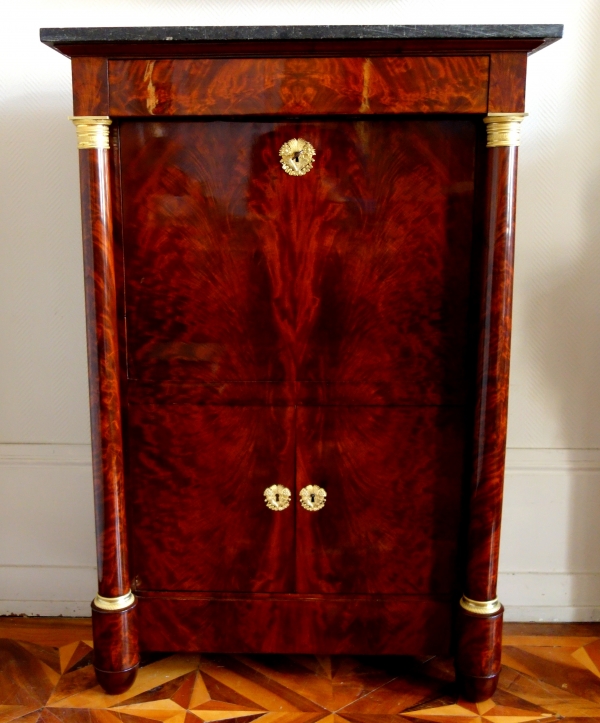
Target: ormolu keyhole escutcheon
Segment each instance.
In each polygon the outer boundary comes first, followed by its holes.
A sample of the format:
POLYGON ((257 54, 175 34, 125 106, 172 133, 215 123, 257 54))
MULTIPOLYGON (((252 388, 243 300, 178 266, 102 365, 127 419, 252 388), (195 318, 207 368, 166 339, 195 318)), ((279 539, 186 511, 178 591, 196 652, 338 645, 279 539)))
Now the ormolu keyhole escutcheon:
POLYGON ((327 492, 322 488, 317 485, 309 485, 300 490, 300 501, 303 508, 308 511, 317 511, 323 508, 326 502, 327 492))
POLYGON ((268 508, 274 511, 281 511, 285 509, 289 506, 291 498, 291 491, 286 487, 282 485, 273 485, 265 489, 264 494, 266 504, 268 508))
POLYGON ((313 158, 315 154, 315 149, 310 143, 301 138, 293 138, 282 145, 279 151, 283 170, 288 174, 294 176, 302 176, 309 172, 313 166, 313 158))

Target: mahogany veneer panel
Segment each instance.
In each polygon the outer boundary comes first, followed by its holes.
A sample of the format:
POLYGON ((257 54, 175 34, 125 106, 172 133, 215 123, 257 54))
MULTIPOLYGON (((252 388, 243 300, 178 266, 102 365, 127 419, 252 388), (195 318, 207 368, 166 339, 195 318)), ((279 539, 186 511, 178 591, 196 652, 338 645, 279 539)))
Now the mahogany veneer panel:
POLYGON ((328 491, 325 507, 314 513, 299 507, 297 515, 297 535, 296 562, 297 592, 345 593, 450 594, 456 587, 457 555, 464 442, 464 410, 443 408, 361 407, 325 408, 298 408, 296 489, 315 483, 328 491))
POLYGON ((296 595, 232 596, 173 595, 141 593, 139 597, 140 621, 140 642, 143 649, 215 652, 262 652, 332 654, 401 654, 411 655, 444 654, 450 650, 452 607, 448 601, 406 596, 308 596, 296 595))
POLYGON ((73 86, 79 90, 74 96, 74 104, 73 111, 75 116, 84 115, 108 115, 109 92, 108 87, 108 61, 103 58, 78 58, 72 62, 72 72, 73 86))
POLYGON ((475 411, 474 460, 474 473, 472 481, 469 540, 470 555, 467 570, 470 581, 465 594, 473 600, 490 600, 496 589, 496 578, 489 573, 491 560, 494 570, 498 569, 501 518, 507 431, 513 280, 515 241, 514 233, 516 210, 515 204, 517 177, 517 148, 490 148, 487 170, 487 186, 492 189, 495 200, 486 211, 486 231, 490 238, 483 261, 484 298, 480 311, 480 326, 482 330, 478 352, 480 376, 478 383, 480 394, 475 411), (506 179, 507 193, 501 194, 497 191, 502 179, 506 179))
POLYGON ((487 109, 489 59, 485 56, 475 57, 451 57, 325 58, 303 58, 139 60, 109 60, 110 116, 230 115, 312 113, 484 113, 487 109))
MULTIPOLYGON (((121 129, 129 377, 143 382, 315 382, 365 386, 352 398, 355 403, 463 403, 465 392, 465 369, 472 234, 476 131, 472 120, 389 120, 362 121, 246 122, 203 121, 123 123, 121 129), (315 168, 299 181, 282 173, 277 152, 286 138, 305 137, 317 148, 315 168)), ((288 399, 320 403, 332 396, 339 404, 350 391, 341 386, 333 392, 300 386, 285 391, 288 399)))
POLYGON ((280 592, 293 590, 294 505, 277 514, 266 507, 262 491, 269 485, 281 483, 293 489, 294 465, 294 409, 283 407, 200 407, 192 405, 134 406, 129 408, 130 473, 128 491, 128 512, 133 532, 130 541, 134 583, 138 589, 171 590, 202 590, 280 592))
POLYGON ((119 317, 116 300, 117 278, 113 247, 112 188, 109 155, 105 148, 91 151, 79 151, 84 268, 87 326, 88 367, 92 440, 92 464, 94 484, 94 506, 97 537, 98 581, 100 594, 109 597, 118 597, 127 591, 129 577, 127 563, 120 546, 113 544, 117 531, 125 531, 126 525, 124 490, 123 437, 121 414, 121 390, 118 348, 119 330, 119 317))
POLYGON ((488 113, 517 112, 523 112, 525 105, 525 86, 527 62, 527 53, 494 53, 490 59, 490 79, 488 109, 488 113))
MULTIPOLYGON (((313 382, 307 381, 285 382, 210 382, 206 383, 184 382, 161 382, 128 380, 128 399, 131 404, 173 404, 180 403, 230 405, 268 405, 353 406, 405 405, 415 400, 402 381, 374 383, 362 382, 313 382)), ((442 401, 440 394, 424 394, 420 401, 434 405, 442 401)))

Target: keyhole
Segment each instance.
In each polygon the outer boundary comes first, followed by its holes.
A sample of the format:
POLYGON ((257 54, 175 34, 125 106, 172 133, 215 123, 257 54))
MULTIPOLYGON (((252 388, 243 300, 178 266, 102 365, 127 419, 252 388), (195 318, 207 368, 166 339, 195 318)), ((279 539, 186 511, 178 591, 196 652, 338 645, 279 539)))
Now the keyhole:
POLYGON ((280 496, 279 493, 276 493, 275 498, 276 498, 276 502, 279 503, 280 500, 279 499, 280 496))
POLYGON ((301 154, 301 151, 296 151, 293 155, 293 160, 296 162, 298 162, 301 154))
POLYGON ((311 494, 311 503, 313 503, 314 505, 315 499, 315 494, 311 494))

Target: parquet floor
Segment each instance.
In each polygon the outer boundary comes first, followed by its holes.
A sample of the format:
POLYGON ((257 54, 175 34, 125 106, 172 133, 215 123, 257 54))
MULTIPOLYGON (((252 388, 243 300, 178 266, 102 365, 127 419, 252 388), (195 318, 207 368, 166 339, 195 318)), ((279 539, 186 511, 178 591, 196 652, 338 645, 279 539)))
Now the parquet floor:
POLYGON ((133 688, 119 696, 106 696, 96 684, 92 666, 91 630, 88 620, 0 618, 0 722, 43 723, 142 723, 149 721, 192 723, 218 721, 276 723, 395 723, 405 720, 420 723, 526 723, 530 721, 600 721, 600 624, 563 625, 515 624, 506 626, 500 687, 493 699, 476 705, 457 697, 451 661, 442 659, 421 660, 398 658, 218 655, 151 655, 145 659, 133 688))

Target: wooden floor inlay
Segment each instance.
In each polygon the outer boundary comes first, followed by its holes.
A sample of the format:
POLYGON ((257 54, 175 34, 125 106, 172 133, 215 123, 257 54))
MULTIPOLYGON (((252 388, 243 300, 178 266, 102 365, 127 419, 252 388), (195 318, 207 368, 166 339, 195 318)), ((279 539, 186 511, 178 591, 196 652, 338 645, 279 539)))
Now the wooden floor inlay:
POLYGON ((418 723, 524 723, 535 721, 600 720, 600 625, 507 625, 503 651, 503 666, 499 688, 492 700, 474 705, 457 697, 451 660, 439 658, 430 659, 243 655, 146 655, 134 686, 121 696, 107 696, 96 684, 92 664, 93 653, 89 625, 83 621, 47 623, 42 620, 0 619, 0 723, 15 721, 23 723, 141 723, 148 721, 191 723, 219 721, 277 723, 398 723, 403 719, 418 723))

